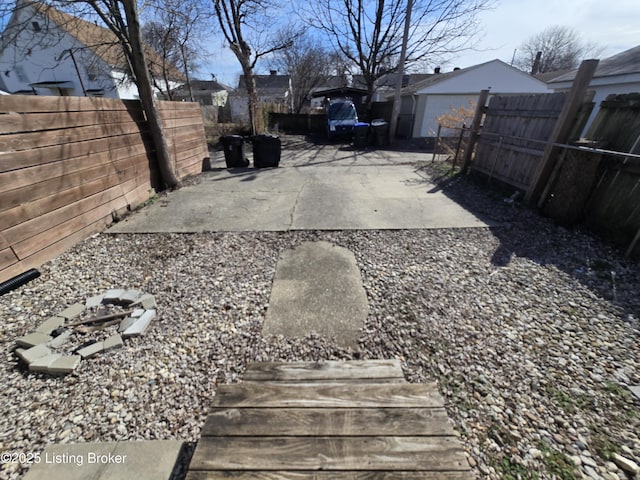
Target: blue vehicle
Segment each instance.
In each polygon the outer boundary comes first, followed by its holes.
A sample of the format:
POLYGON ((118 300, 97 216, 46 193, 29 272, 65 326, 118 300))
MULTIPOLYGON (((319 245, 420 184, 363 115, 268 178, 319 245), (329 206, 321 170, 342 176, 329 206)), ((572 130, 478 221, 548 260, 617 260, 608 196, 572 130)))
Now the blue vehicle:
POLYGON ((349 136, 353 135, 355 125, 358 121, 357 112, 355 106, 351 100, 345 99, 331 100, 326 109, 327 113, 327 137, 331 139, 337 136, 349 136))

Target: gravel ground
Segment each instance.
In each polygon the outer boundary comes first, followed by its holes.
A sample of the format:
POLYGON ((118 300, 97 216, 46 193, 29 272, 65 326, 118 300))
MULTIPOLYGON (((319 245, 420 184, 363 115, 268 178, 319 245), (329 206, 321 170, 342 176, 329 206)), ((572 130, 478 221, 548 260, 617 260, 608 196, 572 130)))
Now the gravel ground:
MULTIPOLYGON (((478 213, 503 222, 504 226, 490 229, 258 233, 234 233, 94 236, 41 268, 42 277, 0 298, 1 346, 0 449, 18 452, 38 451, 51 443, 154 439, 197 440, 217 384, 240 381, 249 361, 375 358, 400 358, 409 382, 436 381, 448 403, 447 410, 462 439, 477 478, 588 478, 625 479, 627 474, 611 460, 617 455, 640 462, 640 402, 625 387, 640 384, 640 266, 624 260, 618 251, 587 234, 558 227, 521 206, 505 204, 503 196, 465 179, 445 181, 442 188, 478 213), (371 310, 357 351, 339 349, 331 339, 313 335, 294 341, 260 335, 278 256, 283 250, 313 240, 325 240, 353 250, 358 261, 371 310), (159 318, 146 336, 128 340, 125 348, 85 361, 77 373, 58 378, 24 372, 13 353, 14 338, 32 330, 45 318, 80 300, 116 287, 137 288, 157 296, 159 318)), ((18 478, 28 467, 15 464, 1 465, 0 478, 18 478)))

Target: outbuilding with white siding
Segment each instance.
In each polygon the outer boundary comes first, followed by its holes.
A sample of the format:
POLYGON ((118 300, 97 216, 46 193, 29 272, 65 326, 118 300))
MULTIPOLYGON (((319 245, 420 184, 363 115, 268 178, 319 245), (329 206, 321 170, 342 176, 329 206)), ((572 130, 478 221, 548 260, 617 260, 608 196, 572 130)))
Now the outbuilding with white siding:
POLYGON ((429 78, 403 89, 400 116, 400 134, 414 138, 435 137, 438 129, 438 117, 460 107, 468 107, 476 104, 481 90, 488 89, 491 95, 510 95, 548 93, 552 92, 545 83, 497 59, 481 64, 445 73, 434 73, 429 78))

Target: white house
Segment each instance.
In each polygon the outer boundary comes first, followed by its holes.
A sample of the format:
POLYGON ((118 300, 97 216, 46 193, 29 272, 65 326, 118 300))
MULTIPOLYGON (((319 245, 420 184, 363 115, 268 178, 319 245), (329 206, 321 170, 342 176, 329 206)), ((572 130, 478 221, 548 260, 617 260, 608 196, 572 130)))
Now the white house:
MULTIPOLYGON (((623 94, 640 92, 640 45, 600 61, 590 84, 589 88, 595 92, 594 100, 595 106, 588 120, 583 133, 587 131, 591 123, 599 110, 600 103, 611 94, 623 94)), ((569 90, 576 75, 577 69, 548 81, 548 85, 556 91, 565 91, 569 90)))
MULTIPOLYGON (((13 94, 94 96, 129 99, 138 98, 137 88, 128 75, 128 64, 116 37, 110 30, 39 3, 27 1, 21 1, 9 20, 0 40, 0 74, 5 90, 13 94)), ((174 70, 171 75, 176 80, 180 80, 181 74, 174 70)), ((158 55, 150 48, 145 51, 150 56, 158 55)), ((172 83, 171 88, 177 87, 178 83, 172 83)))
POLYGON ((460 107, 469 108, 471 102, 477 102, 481 90, 490 89, 490 95, 510 95, 548 93, 552 92, 545 83, 497 59, 479 65, 444 73, 437 73, 402 90, 399 128, 403 129, 405 134, 413 138, 434 137, 438 129, 438 117, 460 107))

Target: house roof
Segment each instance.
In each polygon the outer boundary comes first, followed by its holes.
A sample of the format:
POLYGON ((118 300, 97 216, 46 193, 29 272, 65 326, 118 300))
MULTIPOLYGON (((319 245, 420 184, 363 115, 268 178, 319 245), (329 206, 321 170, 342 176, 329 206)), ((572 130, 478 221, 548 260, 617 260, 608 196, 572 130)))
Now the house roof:
MULTIPOLYGON (((256 87, 261 94, 284 94, 290 87, 290 75, 278 75, 274 73, 267 75, 255 75, 256 87)), ((240 75, 238 86, 238 89, 246 90, 245 78, 244 75, 240 75)))
MULTIPOLYGON (((121 45, 116 35, 109 29, 91 22, 84 20, 46 5, 36 2, 29 2, 28 5, 34 7, 36 11, 66 31, 94 53, 110 66, 124 70, 129 70, 128 65, 121 45)), ((161 67, 162 61, 160 55, 148 45, 144 45, 150 69, 154 74, 158 75, 162 73, 161 67)), ((177 80, 182 80, 184 75, 172 64, 169 68, 170 75, 177 80)))
POLYGON ((560 70, 535 74, 534 77, 546 83, 550 82, 572 71, 572 69, 563 69, 560 70))
MULTIPOLYGON (((594 74, 594 78, 640 73, 640 45, 599 61, 599 63, 594 74)), ((550 82, 552 83, 559 82, 574 81, 578 70, 576 69, 570 72, 553 79, 550 82)))
MULTIPOLYGON (((489 66, 499 71, 501 70, 504 75, 497 78, 503 82, 502 89, 509 91, 515 91, 519 90, 518 85, 511 85, 512 82, 505 82, 504 77, 508 74, 511 79, 520 78, 523 84, 528 84, 529 89, 538 90, 546 90, 546 86, 543 82, 520 70, 507 64, 499 59, 489 61, 469 67, 458 69, 448 72, 433 74, 422 80, 412 84, 402 89, 402 95, 411 95, 425 90, 440 84, 446 81, 450 81, 459 77, 467 76, 471 72, 483 70, 486 71, 489 66), (505 88, 505 83, 508 83, 505 88)), ((480 88, 491 88, 491 86, 483 86, 480 88)))
MULTIPOLYGON (((213 93, 223 91, 230 91, 233 89, 228 86, 218 82, 214 80, 191 80, 191 90, 195 93, 213 93)), ((173 90, 175 92, 179 93, 188 91, 188 85, 185 84, 173 90)))

